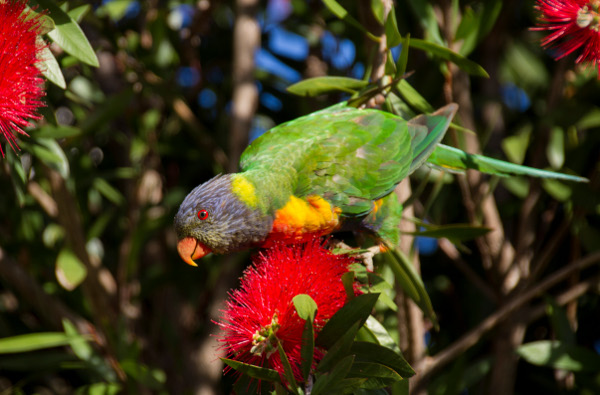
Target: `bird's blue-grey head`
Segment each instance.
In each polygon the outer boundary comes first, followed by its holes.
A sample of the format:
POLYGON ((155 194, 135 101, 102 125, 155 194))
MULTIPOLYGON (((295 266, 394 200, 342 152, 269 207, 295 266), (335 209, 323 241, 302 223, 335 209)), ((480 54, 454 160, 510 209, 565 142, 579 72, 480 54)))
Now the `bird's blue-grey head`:
POLYGON ((272 227, 272 217, 263 213, 258 207, 252 207, 245 203, 233 192, 232 181, 239 174, 226 174, 217 176, 193 189, 183 201, 175 217, 174 225, 179 240, 178 245, 178 251, 182 259, 190 265, 196 266, 194 260, 202 257, 211 252, 222 254, 241 250, 260 243, 265 240, 272 227))

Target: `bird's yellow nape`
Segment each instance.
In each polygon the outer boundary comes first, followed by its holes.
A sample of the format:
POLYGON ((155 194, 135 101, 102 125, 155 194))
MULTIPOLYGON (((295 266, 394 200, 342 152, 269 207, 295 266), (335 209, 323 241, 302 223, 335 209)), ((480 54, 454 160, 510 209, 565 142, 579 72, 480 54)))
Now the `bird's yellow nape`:
POLYGON ((211 252, 211 251, 208 247, 201 243, 196 239, 192 237, 185 237, 178 242, 177 246, 177 250, 179 254, 183 261, 192 266, 197 267, 195 260, 203 257, 211 252))

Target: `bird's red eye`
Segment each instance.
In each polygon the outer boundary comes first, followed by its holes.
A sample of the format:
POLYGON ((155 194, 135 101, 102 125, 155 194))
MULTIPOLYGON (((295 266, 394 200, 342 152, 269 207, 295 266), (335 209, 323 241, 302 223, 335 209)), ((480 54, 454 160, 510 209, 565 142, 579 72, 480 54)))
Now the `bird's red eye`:
POLYGON ((209 214, 207 210, 200 210, 197 215, 200 220, 206 220, 209 216, 209 214))

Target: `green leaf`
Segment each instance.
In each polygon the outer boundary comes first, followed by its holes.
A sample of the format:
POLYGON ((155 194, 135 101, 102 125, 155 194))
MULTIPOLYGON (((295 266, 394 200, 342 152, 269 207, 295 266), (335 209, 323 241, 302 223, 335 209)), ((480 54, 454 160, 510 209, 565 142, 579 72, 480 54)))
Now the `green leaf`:
POLYGON ((117 189, 112 186, 105 180, 101 178, 95 178, 92 183, 95 188, 111 202, 118 206, 124 204, 125 200, 124 196, 117 189))
POLYGON ((507 82, 513 82, 525 90, 536 88, 546 89, 550 81, 549 70, 544 62, 537 49, 534 51, 532 45, 527 45, 519 40, 515 40, 508 44, 506 50, 503 55, 504 60, 501 65, 501 72, 506 75, 503 79, 507 82))
POLYGON ((408 380, 404 380, 397 382, 391 386, 390 391, 391 389, 390 395, 409 395, 409 381, 408 380))
POLYGON ((305 321, 304 327, 302 335, 302 341, 301 356, 302 360, 301 365, 302 374, 305 381, 308 381, 311 371, 314 359, 315 337, 313 322, 315 322, 311 319, 305 321))
POLYGON ((441 58, 455 63, 459 68, 472 75, 488 78, 489 76, 487 72, 480 65, 445 47, 425 40, 412 38, 409 45, 413 48, 425 51, 441 58))
POLYGON ((72 339, 69 343, 73 351, 78 358, 84 361, 88 361, 92 357, 93 353, 93 349, 92 348, 84 337, 80 335, 80 334, 74 325, 67 319, 63 319, 62 321, 64 332, 72 339))
POLYGON ((75 127, 63 125, 56 126, 48 124, 41 127, 33 133, 36 138, 41 138, 58 139, 72 137, 80 135, 82 132, 81 130, 75 127))
POLYGON ((263 380, 276 383, 282 383, 278 372, 274 370, 260 367, 244 363, 230 359, 224 358, 220 358, 224 363, 237 371, 248 375, 256 379, 263 380))
POLYGON ((352 270, 348 272, 344 273, 341 278, 348 300, 350 300, 354 298, 355 297, 354 292, 355 274, 352 270))
POLYGON ((314 344, 315 344, 313 323, 317 312, 317 304, 309 295, 303 294, 295 296, 292 301, 300 318, 304 319, 305 321, 302 337, 301 358, 302 358, 301 367, 303 377, 306 382, 309 378, 314 356, 314 344))
POLYGON ((317 77, 304 80, 287 87, 287 91, 293 94, 306 97, 312 97, 333 91, 343 91, 351 94, 356 93, 358 89, 365 87, 369 82, 347 77, 337 77, 325 76, 323 77, 317 77))
POLYGON ((362 294, 349 301, 328 321, 319 334, 317 338, 316 344, 321 347, 328 348, 332 346, 339 338, 351 328, 354 323, 358 322, 360 327, 366 321, 372 310, 378 298, 379 294, 362 294))
POLYGON ((595 128, 600 126, 600 108, 594 107, 583 115, 575 125, 577 129, 588 129, 595 128))
POLYGON ((523 164, 527 150, 529 146, 530 139, 531 133, 531 125, 519 133, 515 135, 507 137, 502 141, 501 145, 504 152, 510 161, 517 164, 523 164))
POLYGON ((401 97, 412 107, 418 111, 424 113, 430 113, 434 111, 434 107, 429 104, 425 98, 418 93, 405 79, 399 81, 399 82, 396 86, 401 97))
POLYGON ((387 52, 385 60, 385 75, 387 76, 396 75, 397 71, 396 68, 396 64, 394 63, 393 56, 391 50, 387 50, 387 52))
POLYGON ((401 42, 402 44, 402 50, 397 62, 395 78, 397 79, 402 77, 406 72, 409 51, 410 45, 410 34, 407 34, 401 42))
POLYGON ((86 4, 79 6, 67 12, 70 17, 78 23, 80 23, 84 16, 88 13, 91 8, 91 4, 86 4))
POLYGON ((399 45, 402 41, 402 37, 400 33, 398 28, 397 23, 395 12, 395 8, 392 6, 384 25, 386 37, 387 48, 390 49, 399 45))
POLYGON ((17 156, 14 151, 10 149, 6 151, 6 160, 9 166, 10 176, 11 183, 12 183, 19 207, 23 207, 25 204, 25 194, 26 184, 28 176, 26 173, 22 163, 17 156))
POLYGON ((105 2, 97 9, 96 13, 100 16, 108 16, 115 21, 117 21, 123 18, 128 8, 134 0, 113 0, 109 2, 105 2))
POLYGON ((8 337, 0 339, 0 354, 25 352, 49 348, 69 345, 72 340, 72 337, 64 333, 58 332, 40 332, 8 337))
POLYGON ((385 327, 373 316, 369 316, 364 326, 377 341, 381 345, 398 353, 400 353, 400 349, 385 327))
POLYGON ((141 363, 136 359, 126 359, 119 364, 125 373, 139 383, 150 389, 157 390, 162 389, 166 380, 166 375, 162 370, 151 368, 141 363))
POLYGON ((76 21, 59 7, 52 0, 33 0, 31 1, 38 4, 49 11, 49 15, 53 20, 55 24, 55 29, 48 33, 48 36, 63 49, 68 53, 85 63, 95 67, 99 67, 99 63, 96 54, 76 21))
POLYGON ((61 147, 54 139, 42 138, 36 138, 36 143, 23 142, 21 146, 33 154, 33 156, 39 159, 47 166, 59 172, 63 178, 68 179, 70 172, 70 168, 68 160, 61 147))
POLYGON ((431 3, 421 0, 409 0, 410 7, 416 16, 428 39, 442 45, 443 41, 440 31, 439 24, 437 20, 436 13, 431 3))
POLYGON ((335 16, 356 28, 363 33, 368 37, 373 40, 379 42, 379 38, 375 36, 366 30, 363 25, 350 15, 337 1, 333 0, 322 0, 325 5, 335 16))
POLYGON ((359 323, 356 322, 342 335, 337 340, 328 350, 324 357, 321 360, 316 368, 317 372, 325 372, 331 370, 334 365, 340 360, 348 355, 359 328, 359 323))
POLYGON ((543 340, 525 344, 519 347, 516 352, 528 362, 535 365, 577 372, 583 371, 594 372, 600 371, 600 356, 589 349, 574 345, 568 345, 558 341, 543 340))
POLYGON ((521 175, 540 178, 544 178, 578 182, 588 182, 587 178, 549 171, 518 165, 504 161, 480 155, 470 154, 459 149, 442 144, 438 144, 432 155, 428 158, 428 163, 435 165, 447 170, 454 171, 463 171, 469 169, 473 169, 485 173, 504 177, 521 175))
POLYGON ((463 241, 471 240, 489 233, 492 229, 481 226, 475 226, 468 224, 452 224, 450 225, 432 226, 430 228, 423 231, 413 232, 404 232, 404 234, 409 234, 419 236, 438 238, 446 238, 455 243, 463 241))
POLYGON ((346 377, 354 361, 354 356, 351 355, 344 358, 337 363, 330 373, 325 373, 318 377, 318 378, 315 382, 310 395, 317 395, 334 391, 339 387, 339 382, 346 377))
POLYGON ((99 382, 101 383, 96 383, 82 387, 79 387, 75 392, 76 395, 82 394, 89 395, 116 395, 120 393, 122 389, 120 384, 116 383, 111 383, 99 382))
POLYGON ((374 362, 363 362, 355 361, 350 370, 347 377, 356 378, 366 378, 367 380, 360 386, 365 389, 375 389, 387 387, 403 379, 399 374, 392 369, 384 365, 374 362))
POLYGON ((304 294, 300 294, 295 296, 292 300, 299 317, 305 320, 313 321, 315 317, 318 307, 316 303, 309 295, 304 294))
POLYGON ((559 127, 553 127, 550 133, 550 137, 546 149, 546 155, 549 162, 553 169, 558 169, 562 168, 565 160, 565 156, 564 131, 559 127))
POLYGON ((426 291, 421 278, 416 272, 412 264, 402 252, 396 249, 386 241, 383 240, 389 251, 392 258, 387 260, 395 276, 396 280, 403 290, 421 309, 432 322, 436 328, 438 327, 437 320, 429 296, 426 291))
POLYGON ((490 0, 478 3, 479 8, 475 11, 472 7, 467 6, 462 16, 461 21, 455 36, 455 41, 463 40, 460 50, 460 53, 465 56, 471 53, 479 42, 490 32, 493 27, 502 8, 502 0, 490 0))
POLYGON ((559 181, 555 180, 547 179, 542 180, 542 185, 545 191, 558 201, 565 202, 570 198, 572 194, 572 190, 570 186, 559 181))
POLYGON ((71 291, 84 281, 87 275, 87 270, 83 263, 79 259, 69 248, 65 247, 60 252, 57 257, 55 271, 56 277, 61 286, 67 290, 71 291))
MULTIPOLYGON (((51 17, 46 14, 44 9, 37 7, 32 8, 26 5, 26 11, 28 16, 26 20, 36 17, 38 17, 40 21, 40 26, 37 30, 37 32, 40 36, 44 35, 53 30, 55 26, 54 22, 51 17)), ((41 40, 41 39, 38 35, 38 39, 41 40)))
POLYGON ((293 373, 291 365, 283 348, 281 344, 281 341, 277 341, 277 345, 280 358, 283 366, 286 379, 293 393, 297 393, 298 386, 293 373))
POLYGON ((56 59, 50 49, 46 46, 44 46, 40 53, 39 57, 40 61, 36 63, 36 67, 41 71, 45 78, 62 89, 66 89, 66 82, 62 73, 62 71, 56 59))
POLYGON ((504 187, 518 198, 523 199, 529 194, 529 180, 525 178, 519 177, 514 177, 510 178, 502 178, 501 182, 504 187))
POLYGON ((396 373, 404 378, 412 377, 415 373, 413 369, 401 354, 379 344, 368 342, 357 341, 352 344, 351 351, 352 354, 356 355, 356 360, 364 362, 375 362, 386 366, 394 370, 396 373))

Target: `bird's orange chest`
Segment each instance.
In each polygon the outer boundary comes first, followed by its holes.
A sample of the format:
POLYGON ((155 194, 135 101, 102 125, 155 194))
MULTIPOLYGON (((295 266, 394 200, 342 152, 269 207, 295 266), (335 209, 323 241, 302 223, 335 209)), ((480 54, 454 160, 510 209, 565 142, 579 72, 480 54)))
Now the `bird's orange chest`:
POLYGON ((341 209, 332 205, 328 202, 319 196, 313 195, 303 199, 292 195, 286 204, 280 209, 276 211, 272 229, 268 237, 262 246, 267 247, 277 241, 282 241, 286 243, 295 243, 305 241, 313 237, 328 234, 337 229, 340 223, 339 216, 341 209))

